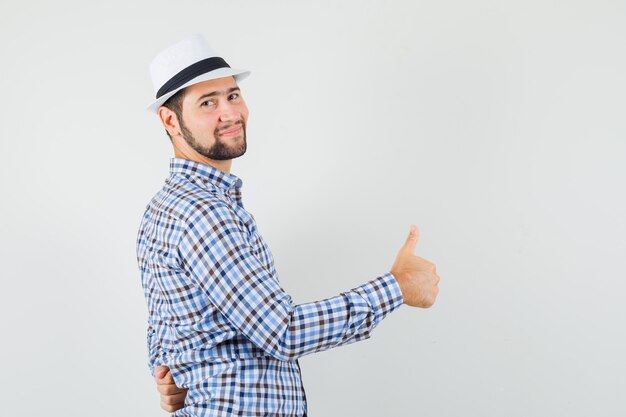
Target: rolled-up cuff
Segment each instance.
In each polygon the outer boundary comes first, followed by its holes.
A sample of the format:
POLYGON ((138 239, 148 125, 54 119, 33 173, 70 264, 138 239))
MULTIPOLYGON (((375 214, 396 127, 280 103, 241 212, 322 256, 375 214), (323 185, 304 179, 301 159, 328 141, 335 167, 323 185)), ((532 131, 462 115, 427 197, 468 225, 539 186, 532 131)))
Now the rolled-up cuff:
POLYGON ((389 271, 381 276, 373 280, 354 289, 357 292, 369 303, 371 307, 376 313, 375 324, 377 324, 390 313, 400 307, 403 303, 402 293, 399 285, 394 276, 389 271))

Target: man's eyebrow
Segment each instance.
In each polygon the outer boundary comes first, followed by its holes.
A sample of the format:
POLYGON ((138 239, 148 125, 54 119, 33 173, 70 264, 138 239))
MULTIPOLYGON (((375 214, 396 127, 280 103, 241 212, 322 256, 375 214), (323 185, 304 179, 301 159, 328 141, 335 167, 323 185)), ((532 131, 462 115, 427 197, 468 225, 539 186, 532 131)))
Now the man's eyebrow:
POLYGON ((203 99, 220 95, 226 95, 231 93, 235 91, 240 91, 240 88, 237 86, 229 89, 225 91, 215 91, 208 93, 204 94, 197 99, 197 103, 203 99))

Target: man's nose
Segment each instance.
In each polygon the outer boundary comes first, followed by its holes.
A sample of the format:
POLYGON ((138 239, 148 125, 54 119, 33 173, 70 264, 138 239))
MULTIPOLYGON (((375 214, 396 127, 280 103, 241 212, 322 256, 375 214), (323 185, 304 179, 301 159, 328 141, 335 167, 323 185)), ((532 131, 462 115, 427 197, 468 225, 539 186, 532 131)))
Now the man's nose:
POLYGON ((222 107, 220 115, 220 120, 224 122, 228 122, 238 120, 238 113, 234 107, 234 106, 229 103, 225 103, 222 107))

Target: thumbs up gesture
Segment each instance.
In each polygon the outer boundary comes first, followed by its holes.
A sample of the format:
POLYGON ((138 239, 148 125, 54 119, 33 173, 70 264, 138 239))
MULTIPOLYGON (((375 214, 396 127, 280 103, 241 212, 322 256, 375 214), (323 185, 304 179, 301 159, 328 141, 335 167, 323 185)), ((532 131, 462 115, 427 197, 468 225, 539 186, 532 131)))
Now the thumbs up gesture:
POLYGON ((396 279, 401 289, 403 297, 403 303, 411 306, 427 308, 433 305, 439 291, 438 289, 439 277, 436 273, 436 269, 434 264, 418 256, 414 255, 415 248, 419 238, 419 232, 416 225, 412 225, 406 241, 399 251, 390 272, 396 279))

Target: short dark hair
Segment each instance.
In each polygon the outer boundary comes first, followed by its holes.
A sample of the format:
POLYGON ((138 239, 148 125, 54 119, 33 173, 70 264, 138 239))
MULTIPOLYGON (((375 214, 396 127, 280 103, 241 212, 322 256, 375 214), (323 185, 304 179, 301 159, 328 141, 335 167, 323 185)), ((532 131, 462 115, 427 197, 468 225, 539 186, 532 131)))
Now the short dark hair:
MULTIPOLYGON (((162 106, 166 107, 175 113, 178 120, 182 125, 182 116, 183 100, 186 94, 186 87, 177 92, 162 104, 162 106)), ((166 128, 166 133, 171 141, 173 140, 166 128)))

